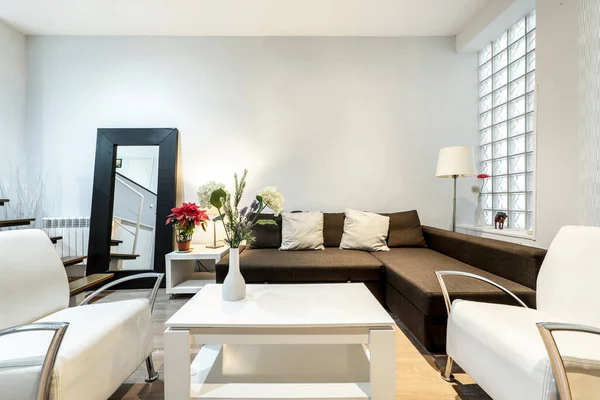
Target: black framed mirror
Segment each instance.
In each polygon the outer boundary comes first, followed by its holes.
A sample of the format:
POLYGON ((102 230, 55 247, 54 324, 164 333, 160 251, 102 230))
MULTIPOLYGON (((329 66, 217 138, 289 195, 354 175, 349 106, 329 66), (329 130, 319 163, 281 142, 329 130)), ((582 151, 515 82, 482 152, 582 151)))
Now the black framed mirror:
MULTIPOLYGON (((178 130, 174 128, 163 128, 109 129, 100 128, 97 133, 97 138, 88 251, 88 262, 85 275, 109 272, 114 273, 116 279, 144 271, 165 272, 165 255, 173 250, 173 229, 165 224, 165 219, 176 202, 176 178, 178 130)), ((137 287, 149 287, 153 282, 131 281, 137 287)))

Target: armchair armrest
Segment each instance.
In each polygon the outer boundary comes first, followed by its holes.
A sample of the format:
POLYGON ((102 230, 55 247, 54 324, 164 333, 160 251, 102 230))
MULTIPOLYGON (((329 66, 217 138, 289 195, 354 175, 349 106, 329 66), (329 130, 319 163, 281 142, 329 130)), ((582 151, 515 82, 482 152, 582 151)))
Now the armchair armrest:
POLYGON ((79 305, 80 306, 86 305, 91 300, 101 293, 108 289, 124 282, 136 279, 153 278, 157 279, 148 299, 151 308, 151 312, 153 310, 157 294, 162 280, 165 274, 161 273, 141 273, 139 274, 133 275, 112 281, 101 287, 92 293, 83 300, 79 305))
POLYGON ((565 323, 549 322, 541 322, 536 324, 543 341, 548 354, 561 400, 572 400, 572 395, 565 367, 559 350, 553 335, 553 331, 567 331, 600 335, 600 329, 589 326, 565 323))
POLYGON ((448 315, 450 315, 451 307, 451 302, 449 294, 445 283, 443 277, 445 275, 451 275, 471 278, 479 280, 487 283, 499 289, 514 299, 519 305, 523 307, 528 308, 526 304, 513 293, 501 285, 489 279, 476 274, 459 271, 436 271, 435 273, 441 288, 445 303, 448 315))
POLYGON ((51 376, 59 349, 69 324, 66 322, 53 322, 49 323, 35 323, 13 327, 0 331, 0 337, 15 334, 32 331, 55 331, 47 350, 41 369, 36 390, 35 400, 45 400, 49 398, 49 393, 51 380, 51 376))

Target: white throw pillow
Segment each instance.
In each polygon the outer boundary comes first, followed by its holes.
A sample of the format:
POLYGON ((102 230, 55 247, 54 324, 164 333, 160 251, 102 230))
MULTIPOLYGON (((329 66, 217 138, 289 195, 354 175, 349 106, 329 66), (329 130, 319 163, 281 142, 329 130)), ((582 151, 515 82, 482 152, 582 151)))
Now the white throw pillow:
POLYGON ((345 209, 344 229, 340 245, 340 249, 348 249, 368 251, 389 251, 386 241, 389 229, 389 217, 373 213, 357 211, 358 210, 345 209))
POLYGON ((323 250, 323 213, 317 212, 298 212, 294 213, 288 212, 282 212, 282 240, 280 250, 323 250))

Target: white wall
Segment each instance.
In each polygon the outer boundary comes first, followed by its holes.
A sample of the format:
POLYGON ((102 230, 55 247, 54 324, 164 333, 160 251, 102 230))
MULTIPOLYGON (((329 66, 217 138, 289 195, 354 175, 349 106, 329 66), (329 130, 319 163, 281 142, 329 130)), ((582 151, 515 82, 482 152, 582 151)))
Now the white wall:
POLYGON ((578 128, 578 26, 577 1, 551 0, 537 1, 536 51, 537 115, 536 127, 537 141, 536 189, 537 193, 537 246, 547 247, 560 228, 565 225, 577 223, 577 208, 579 188, 578 182, 579 164, 577 132, 578 128))
MULTIPOLYGON (((22 34, 0 20, 0 178, 8 187, 11 176, 11 168, 25 161, 23 151, 26 102, 27 38, 22 34)), ((8 193, 4 194, 10 197, 15 193, 8 193)))
POLYGON ((579 56, 579 111, 579 129, 578 134, 580 163, 579 164, 579 193, 578 222, 584 225, 600 226, 600 95, 600 88, 598 80, 600 73, 600 59, 599 55, 600 43, 600 36, 597 29, 600 25, 600 3, 596 0, 579 0, 578 12, 579 16, 578 35, 580 49, 579 56))
MULTIPOLYGON (((451 215, 452 182, 434 178, 438 149, 450 145, 477 145, 477 55, 455 53, 453 38, 219 38, 30 37, 29 42, 29 92, 28 123, 35 151, 48 169, 47 215, 88 215, 90 211, 96 131, 98 127, 179 127, 185 201, 196 201, 196 187, 212 179, 231 184, 233 172, 249 169, 248 197, 262 186, 276 185, 285 196, 287 209, 339 211, 346 207, 382 211, 418 209, 424 223, 448 228, 451 215)), ((469 222, 473 217, 474 199, 469 190, 472 180, 459 180, 459 213, 469 222)))

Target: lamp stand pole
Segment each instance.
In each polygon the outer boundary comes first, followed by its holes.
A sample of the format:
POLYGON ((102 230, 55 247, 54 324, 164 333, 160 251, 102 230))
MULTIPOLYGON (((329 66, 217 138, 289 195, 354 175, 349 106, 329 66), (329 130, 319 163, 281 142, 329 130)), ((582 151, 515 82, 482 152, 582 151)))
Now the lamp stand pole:
POLYGON ((453 191, 454 189, 453 196, 453 207, 452 226, 452 231, 456 233, 456 187, 457 179, 458 175, 453 175, 453 191))
POLYGON ((224 246, 221 244, 217 245, 216 232, 216 224, 213 220, 213 245, 209 245, 205 247, 212 249, 216 249, 224 246))

